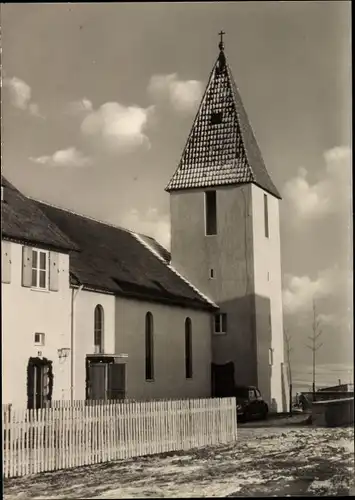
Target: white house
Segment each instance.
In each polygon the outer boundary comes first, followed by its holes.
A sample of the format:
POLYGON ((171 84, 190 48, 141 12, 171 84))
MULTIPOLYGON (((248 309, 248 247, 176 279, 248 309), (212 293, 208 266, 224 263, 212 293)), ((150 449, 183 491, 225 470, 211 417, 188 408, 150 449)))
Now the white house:
POLYGON ((39 407, 49 400, 121 398, 146 399, 159 398, 208 397, 211 392, 210 377, 211 355, 211 313, 217 306, 174 270, 166 260, 168 253, 149 238, 27 198, 2 177, 3 200, 2 205, 2 306, 3 403, 19 406, 39 407))
POLYGON ((19 403, 22 407, 28 402, 30 407, 40 404, 39 398, 43 396, 57 399, 70 398, 70 374, 69 365, 64 357, 59 358, 57 349, 62 349, 61 353, 70 347, 71 303, 71 290, 69 284, 69 251, 75 249, 75 245, 50 222, 36 205, 16 190, 12 185, 2 178, 2 286, 1 290, 2 304, 2 377, 3 403, 19 403), (51 375, 55 374, 55 382, 51 375))
POLYGON ((171 254, 151 238, 25 197, 3 178, 4 199, 2 203, 3 403, 37 405, 48 399, 120 398, 125 396, 134 399, 201 397, 212 395, 233 395, 234 385, 258 385, 266 401, 281 410, 287 407, 287 391, 283 365, 283 335, 279 217, 279 194, 267 171, 224 53, 223 42, 213 69, 179 165, 166 189, 170 196, 171 220, 171 254))

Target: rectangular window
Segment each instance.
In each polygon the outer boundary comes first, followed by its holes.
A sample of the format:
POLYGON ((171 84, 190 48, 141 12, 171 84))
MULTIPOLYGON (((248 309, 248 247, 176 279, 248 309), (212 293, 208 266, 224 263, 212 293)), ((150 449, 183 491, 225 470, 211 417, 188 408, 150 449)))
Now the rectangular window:
POLYGON ((256 400, 256 396, 255 391, 254 389, 250 389, 249 392, 248 397, 249 395, 249 400, 252 401, 256 400))
POLYGON ((215 334, 223 334, 227 333, 227 314, 225 313, 215 314, 215 323, 214 328, 215 334))
POLYGON ((275 351, 271 348, 269 348, 269 366, 273 366, 273 351, 275 351))
POLYGON ((226 333, 227 331, 227 314, 223 313, 222 316, 222 333, 226 333))
POLYGON ((44 289, 48 289, 48 252, 42 250, 32 249, 32 277, 31 286, 34 288, 44 289))
POLYGON ((265 237, 268 238, 269 238, 269 229, 268 210, 268 199, 266 194, 264 194, 264 219, 265 233, 265 237))
POLYGON ((216 191, 205 191, 205 229, 206 235, 217 235, 217 216, 216 195, 216 191))
POLYGON ((214 277, 214 270, 212 269, 210 269, 210 278, 213 279, 214 277))
POLYGON ((35 345, 39 345, 44 346, 45 344, 45 335, 44 333, 40 333, 36 332, 34 335, 34 341, 35 345))

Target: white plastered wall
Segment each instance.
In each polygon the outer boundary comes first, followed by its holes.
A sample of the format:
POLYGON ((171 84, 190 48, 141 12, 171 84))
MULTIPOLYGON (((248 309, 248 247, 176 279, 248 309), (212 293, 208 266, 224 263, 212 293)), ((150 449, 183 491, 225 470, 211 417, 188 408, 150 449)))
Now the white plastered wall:
POLYGON ((280 237, 279 212, 279 200, 266 192, 257 186, 252 185, 253 242, 254 254, 254 272, 255 294, 270 299, 273 360, 271 383, 271 397, 277 402, 277 411, 284 411, 282 397, 281 372, 284 359, 283 316, 282 297, 281 270, 280 237), (267 194, 268 206, 269 238, 265 238, 264 219, 264 194, 267 194))
POLYGON ((70 399, 70 356, 60 362, 57 349, 70 347, 70 302, 71 292, 69 286, 69 255, 58 253, 59 278, 59 291, 40 291, 22 286, 22 244, 6 242, 6 247, 10 245, 11 275, 10 283, 2 283, 1 295, 2 305, 2 400, 4 405, 10 403, 17 407, 23 408, 27 406, 27 369, 29 358, 41 356, 53 361, 53 391, 52 400, 70 399), (45 346, 35 346, 34 332, 45 333, 45 346))
POLYGON ((116 297, 116 352, 128 354, 127 363, 127 397, 135 399, 168 398, 190 398, 209 397, 211 389, 211 314, 207 312, 149 302, 125 299, 116 297), (154 325, 154 381, 145 381, 145 316, 148 311, 152 313, 154 325), (185 320, 189 316, 192 323, 192 345, 193 375, 192 379, 185 379, 185 320))

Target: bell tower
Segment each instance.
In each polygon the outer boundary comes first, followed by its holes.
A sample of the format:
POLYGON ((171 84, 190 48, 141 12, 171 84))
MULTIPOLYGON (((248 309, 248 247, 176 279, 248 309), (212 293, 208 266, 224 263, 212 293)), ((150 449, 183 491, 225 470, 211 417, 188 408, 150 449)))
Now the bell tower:
POLYGON ((269 405, 277 405, 277 411, 286 410, 286 397, 288 393, 284 381, 283 314, 282 310, 279 211, 280 195, 268 173, 226 58, 222 30, 220 34, 219 53, 213 68, 179 164, 166 189, 170 196, 171 224, 171 258, 173 266, 219 305, 221 311, 215 317, 212 329, 213 363, 220 367, 228 364, 234 368, 234 380, 237 385, 253 385, 258 386, 269 405))

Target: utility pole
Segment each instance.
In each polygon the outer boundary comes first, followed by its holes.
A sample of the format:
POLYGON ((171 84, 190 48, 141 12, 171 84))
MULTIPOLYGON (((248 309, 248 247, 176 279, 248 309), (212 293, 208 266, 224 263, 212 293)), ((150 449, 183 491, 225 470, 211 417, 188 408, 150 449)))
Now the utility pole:
POLYGON ((284 338, 286 345, 286 352, 288 368, 289 389, 289 411, 292 416, 292 396, 293 398, 292 391, 292 375, 290 358, 290 354, 292 351, 292 347, 290 346, 291 340, 291 336, 287 334, 287 331, 288 330, 284 329, 284 338))
POLYGON ((312 357, 313 373, 312 384, 313 402, 316 398, 316 352, 322 347, 323 343, 317 344, 317 339, 321 336, 322 332, 316 310, 315 300, 313 298, 313 307, 312 330, 312 336, 307 338, 311 341, 311 345, 306 345, 312 352, 312 357))

